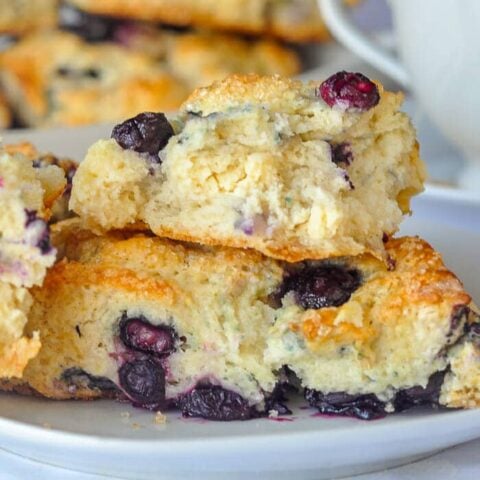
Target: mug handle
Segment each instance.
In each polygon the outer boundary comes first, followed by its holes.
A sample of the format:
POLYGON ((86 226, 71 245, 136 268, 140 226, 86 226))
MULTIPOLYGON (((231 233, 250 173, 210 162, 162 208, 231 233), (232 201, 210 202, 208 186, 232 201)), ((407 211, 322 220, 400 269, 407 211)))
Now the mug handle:
POLYGON ((407 72, 397 58, 374 42, 371 38, 352 22, 349 14, 343 0, 318 0, 321 10, 322 16, 327 26, 333 34, 343 45, 363 59, 389 76, 406 88, 410 87, 410 78, 407 72))

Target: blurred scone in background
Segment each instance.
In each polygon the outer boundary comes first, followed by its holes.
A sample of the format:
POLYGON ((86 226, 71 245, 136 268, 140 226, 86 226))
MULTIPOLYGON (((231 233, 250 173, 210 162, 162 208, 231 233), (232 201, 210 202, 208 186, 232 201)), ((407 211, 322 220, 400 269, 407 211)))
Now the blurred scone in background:
MULTIPOLYGON (((144 111, 172 111, 177 109, 194 88, 207 85, 232 73, 279 74, 283 76, 294 76, 302 71, 302 59, 305 46, 328 41, 330 37, 318 10, 316 0, 102 0, 0 0, 0 128, 70 126, 117 121, 144 111)), ((348 4, 356 4, 356 0, 348 0, 348 4)))

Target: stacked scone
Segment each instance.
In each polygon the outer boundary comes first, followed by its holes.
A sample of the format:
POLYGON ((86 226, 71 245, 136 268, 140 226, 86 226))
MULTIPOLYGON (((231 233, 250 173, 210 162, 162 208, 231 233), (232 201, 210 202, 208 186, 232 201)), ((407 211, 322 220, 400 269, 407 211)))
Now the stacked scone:
POLYGON ((412 124, 399 109, 402 99, 360 74, 341 72, 320 83, 305 84, 277 77, 235 76, 196 91, 172 120, 159 113, 145 112, 114 127, 112 138, 94 143, 74 177, 70 206, 79 216, 52 226, 52 240, 58 251, 57 263, 48 271, 43 285, 34 288, 27 335, 39 330, 43 346, 25 370, 22 381, 4 387, 33 392, 55 399, 114 397, 151 410, 177 407, 186 415, 218 420, 236 420, 286 412, 284 389, 295 384, 311 405, 323 412, 369 419, 422 404, 472 408, 480 404, 480 320, 460 281, 443 265, 440 255, 419 237, 393 238, 404 215, 410 213, 410 198, 422 190, 424 173, 412 124))

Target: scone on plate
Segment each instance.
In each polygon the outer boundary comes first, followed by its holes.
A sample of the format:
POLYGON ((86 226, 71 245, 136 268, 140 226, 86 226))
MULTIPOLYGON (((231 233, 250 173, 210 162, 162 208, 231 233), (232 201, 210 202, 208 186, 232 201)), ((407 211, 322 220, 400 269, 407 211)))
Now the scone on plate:
POLYGON ((53 238, 61 259, 48 273, 44 285, 33 289, 34 302, 26 331, 40 331, 43 341, 39 355, 29 363, 20 386, 8 384, 2 386, 58 399, 118 398, 152 410, 178 406, 185 415, 221 420, 242 420, 275 411, 286 412, 282 397, 284 381, 296 374, 309 402, 323 412, 369 419, 418 405, 441 405, 449 407, 474 407, 480 405, 480 370, 479 319, 459 280, 445 268, 438 253, 418 237, 388 240, 389 266, 370 256, 289 264, 261 256, 256 252, 179 243, 132 231, 114 232, 100 237, 83 228, 78 218, 54 225, 53 238))
POLYGON ((38 357, 30 362, 22 379, 38 393, 51 398, 92 398, 110 396, 128 400, 135 405, 154 410, 175 404, 188 416, 201 416, 217 420, 245 419, 259 415, 274 407, 278 399, 276 374, 263 361, 265 333, 273 320, 273 311, 265 301, 281 279, 282 269, 272 260, 264 260, 260 254, 231 249, 215 250, 199 246, 182 244, 134 233, 115 233, 105 237, 98 237, 80 227, 78 218, 52 226, 52 236, 61 260, 48 272, 43 286, 33 289, 34 304, 29 316, 28 332, 41 331, 42 347, 38 357))
POLYGON ((383 238, 395 232, 404 214, 409 213, 409 199, 423 189, 424 169, 419 158, 415 132, 407 116, 399 110, 403 95, 388 92, 362 75, 340 72, 323 82, 307 84, 274 76, 232 76, 207 88, 198 89, 183 105, 179 116, 169 122, 163 114, 145 113, 116 126, 110 140, 100 140, 90 148, 74 179, 70 206, 93 228, 107 230, 125 227, 136 222, 144 222, 156 235, 206 244, 256 249, 269 256, 290 261, 325 258, 369 252, 380 258, 385 256, 383 238))
POLYGON ((456 408, 480 407, 480 317, 460 281, 444 266, 440 255, 422 239, 405 237, 389 240, 386 245, 390 266, 368 257, 338 259, 289 267, 282 283, 274 296, 281 306, 277 311, 275 324, 268 333, 265 362, 277 368, 288 366, 300 380, 308 403, 323 413, 345 415, 368 419, 376 418, 395 411, 402 411, 416 405, 432 404, 456 408))
POLYGON ((0 6, 0 32, 13 35, 19 35, 24 34, 36 29, 52 28, 57 23, 58 6, 59 0, 2 0, 0 6))
POLYGON ((47 221, 50 216, 50 208, 62 193, 66 184, 63 170, 55 166, 35 168, 31 159, 18 152, 10 153, 3 147, 0 151, 0 348, 0 377, 20 377, 26 364, 39 351, 40 343, 37 331, 25 337, 23 333, 32 300, 26 287, 41 284, 47 268, 55 262, 55 249, 51 246, 47 221))
MULTIPOLYGON (((99 15, 150 21, 182 26, 190 26, 247 33, 272 35, 287 41, 298 42, 322 41, 330 38, 328 31, 321 17, 316 0, 225 0, 219 1, 207 0, 104 0, 100 2, 91 0, 68 0, 68 3, 77 7, 82 10, 99 15)), ((358 2, 348 0, 349 5, 358 2)))

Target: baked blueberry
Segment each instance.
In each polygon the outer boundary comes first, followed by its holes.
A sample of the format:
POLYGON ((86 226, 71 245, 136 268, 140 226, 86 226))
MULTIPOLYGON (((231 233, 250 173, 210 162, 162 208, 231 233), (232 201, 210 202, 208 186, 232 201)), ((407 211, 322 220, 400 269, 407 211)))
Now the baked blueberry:
POLYGON ((165 399, 165 376, 164 371, 161 365, 153 359, 146 357, 124 363, 119 370, 119 381, 122 388, 135 405, 145 408, 154 409, 162 405, 165 399))
POLYGON ((429 379, 428 384, 424 387, 418 385, 398 392, 395 398, 394 405, 396 411, 402 411, 417 406, 426 405, 437 406, 439 402, 440 391, 443 383, 446 372, 444 371, 434 373, 429 379))
POLYGON ((336 144, 334 143, 330 143, 332 156, 332 160, 335 164, 341 168, 346 168, 351 165, 354 158, 351 146, 347 141, 343 143, 336 144))
POLYGON ((323 393, 306 387, 305 392, 305 398, 311 406, 317 408, 320 413, 354 417, 365 420, 370 420, 384 417, 386 414, 384 402, 380 401, 376 395, 372 394, 351 395, 344 392, 323 393))
POLYGON ((222 421, 246 420, 255 415, 248 403, 243 397, 236 393, 215 385, 198 385, 191 391, 180 398, 177 403, 182 412, 182 415, 186 417, 201 417, 209 420, 222 421))
POLYGON ((344 110, 350 110, 354 109, 362 111, 368 110, 378 104, 380 100, 378 88, 374 83, 361 73, 355 73, 342 71, 333 75, 323 82, 316 93, 331 107, 336 106, 344 110))
POLYGON ((168 141, 174 134, 172 127, 163 113, 144 112, 115 126, 112 132, 112 137, 122 148, 133 150, 140 153, 148 153, 152 155, 156 155, 167 145, 168 141))
POLYGON ((37 217, 36 212, 29 210, 25 210, 27 219, 25 224, 26 228, 25 241, 30 245, 37 247, 44 255, 49 253, 52 249, 50 241, 50 235, 48 226, 46 221, 41 218, 37 217))
POLYGON ((340 306, 349 300, 352 294, 361 285, 361 275, 359 271, 355 269, 349 269, 343 266, 337 265, 324 265, 326 266, 306 267, 302 270, 289 274, 280 288, 280 292, 281 298, 289 292, 293 292, 296 303, 306 309, 316 309, 334 306, 340 306))
POLYGON ((167 356, 175 351, 175 341, 177 337, 172 327, 166 326, 155 326, 142 318, 133 318, 123 317, 120 323, 120 337, 125 346, 129 347, 135 350, 163 357, 167 356))

